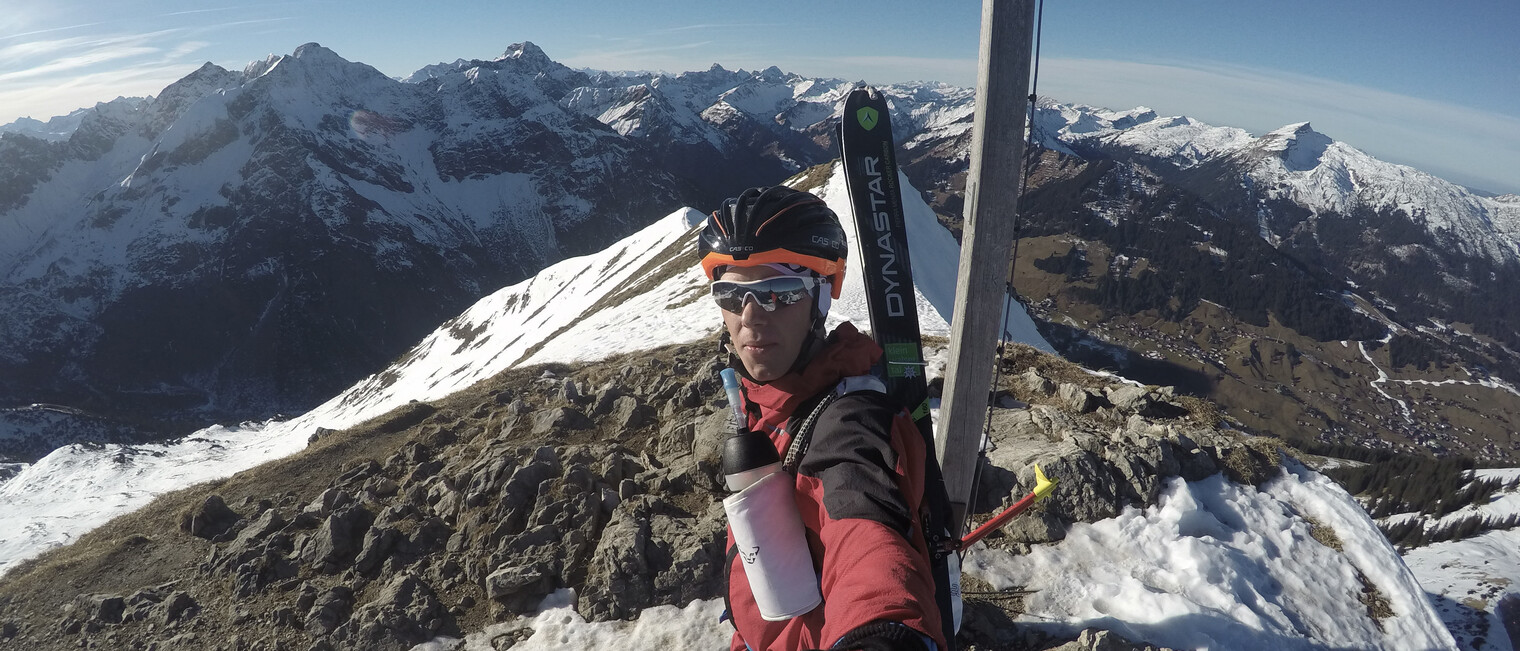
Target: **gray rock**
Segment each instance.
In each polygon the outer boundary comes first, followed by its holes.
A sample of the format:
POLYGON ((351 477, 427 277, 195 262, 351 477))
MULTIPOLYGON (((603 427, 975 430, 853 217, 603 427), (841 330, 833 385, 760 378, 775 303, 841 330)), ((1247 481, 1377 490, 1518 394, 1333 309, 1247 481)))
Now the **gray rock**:
POLYGON ((402 651, 433 638, 442 626, 445 611, 435 592, 429 584, 410 573, 403 573, 393 578, 381 588, 374 598, 357 608, 347 622, 335 632, 334 637, 355 648, 402 651))
POLYGON ((1067 383, 1061 383, 1058 388, 1058 394, 1059 398, 1065 406, 1076 413, 1083 414, 1096 410, 1099 405, 1095 397, 1086 389, 1078 385, 1067 383))
POLYGON ((336 480, 336 484, 343 486, 353 486, 360 485, 369 478, 377 475, 384 470, 379 463, 373 460, 368 460, 344 471, 336 480))
POLYGON ((353 590, 339 584, 319 594, 314 601, 304 620, 305 630, 310 634, 318 636, 329 635, 348 619, 351 613, 354 600, 353 590))
POLYGON ((1171 651, 1170 649, 1153 647, 1149 645, 1133 643, 1110 631, 1095 629, 1084 629, 1077 639, 1057 647, 1054 647, 1046 651, 1171 651))
POLYGON ((635 396, 622 396, 615 399, 611 414, 615 425, 624 430, 630 430, 642 427, 650 421, 649 409, 645 406, 635 396))
POLYGON ((361 549, 354 562, 354 569, 359 572, 366 573, 379 567, 390 553, 395 544, 402 536, 401 532, 394 528, 386 526, 372 527, 365 533, 361 549))
POLYGON ((662 430, 656 444, 656 453, 663 458, 670 458, 692 452, 696 431, 695 423, 670 418, 662 430))
POLYGON ((1148 409, 1151 402, 1151 393, 1146 387, 1126 384, 1104 389, 1108 400, 1114 407, 1127 414, 1138 413, 1148 409))
POLYGON ((470 482, 466 489, 465 505, 473 507, 478 506, 485 503, 488 498, 495 496, 517 468, 516 462, 512 459, 504 457, 498 457, 493 459, 487 458, 483 460, 487 465, 478 472, 474 473, 470 482))
POLYGON ((200 605, 188 592, 178 591, 171 594, 161 604, 162 622, 167 625, 195 617, 201 610, 200 605))
POLYGON ((1001 409, 1025 409, 1029 407, 1028 403, 1018 400, 1005 391, 1001 391, 994 397, 994 402, 995 406, 1001 409))
POLYGON ((693 409, 703 404, 705 397, 701 385, 698 381, 692 381, 681 386, 676 392, 670 403, 681 409, 693 409))
POLYGON ((1048 396, 1054 393, 1057 388, 1055 383, 1044 377, 1036 370, 1036 369, 1030 368, 1018 377, 1018 381, 1023 389, 1036 397, 1043 396, 1048 396))
POLYGON ((149 618, 163 600, 163 595, 153 589, 143 589, 125 598, 125 610, 122 616, 123 621, 141 621, 149 618))
POLYGON ((242 518, 228 507, 220 496, 214 494, 209 496, 196 507, 181 516, 180 529, 192 535, 207 539, 214 539, 229 531, 242 518))
POLYGON ((589 415, 593 417, 601 417, 613 413, 617 399, 624 396, 622 391, 614 385, 609 384, 599 391, 591 401, 591 406, 589 415))
POLYGON ((525 592, 535 595, 546 595, 550 590, 549 575, 543 567, 535 565, 521 565, 507 564, 499 567, 486 577, 486 593, 491 599, 500 600, 518 596, 525 592))
POLYGON ((313 432, 308 438, 308 445, 313 444, 339 431, 323 427, 316 427, 313 432))
POLYGON ((385 498, 395 495, 399 490, 400 486, 396 481, 388 477, 380 476, 370 478, 364 485, 363 490, 369 497, 374 499, 385 498))
POLYGON ((351 558, 359 548, 362 536, 373 520, 373 516, 363 506, 351 505, 340 509, 327 518, 312 536, 307 539, 298 554, 299 559, 323 572, 335 572, 351 558))
POLYGON ((621 451, 614 450, 609 452, 603 459, 597 462, 598 473, 605 484, 616 485, 625 479, 635 477, 646 469, 644 465, 640 460, 621 451))
POLYGON ((277 552, 266 549, 237 567, 234 578, 234 594, 240 598, 253 596, 272 583, 293 577, 300 571, 297 564, 277 552))
POLYGON ((610 488, 602 488, 601 510, 605 513, 609 514, 623 501, 618 492, 610 488))
POLYGON ((650 501, 646 496, 625 501, 615 510, 603 531, 591 559, 587 574, 581 603, 586 604, 584 614, 591 621, 601 621, 632 617, 655 596, 654 573, 649 562, 646 548, 650 543, 650 501))
POLYGON ((396 543, 395 548, 396 552, 413 556, 422 556, 444 548, 454 532, 442 519, 435 517, 430 517, 423 520, 409 536, 399 539, 396 543))
POLYGON ((659 571, 654 578, 655 602, 646 605, 651 606, 661 603, 686 603, 722 592, 727 519, 720 502, 714 501, 699 518, 675 518, 656 511, 650 517, 650 535, 653 548, 654 566, 662 566, 664 558, 670 558, 669 566, 659 571))
POLYGON ((696 423, 690 450, 694 457, 699 472, 715 473, 720 468, 723 442, 733 431, 733 416, 731 410, 721 409, 700 417, 696 423))
POLYGON ((125 600, 121 595, 98 594, 78 595, 73 602, 75 616, 90 622, 97 622, 109 624, 117 624, 122 622, 126 606, 125 600))
POLYGON ((557 432, 586 429, 592 427, 593 423, 581 411, 568 407, 558 407, 535 412, 532 416, 532 434, 541 435, 557 432))
POLYGON ((288 524, 276 509, 270 509, 265 511, 251 523, 244 527, 228 548, 230 553, 237 554, 242 550, 251 550, 267 537, 284 528, 288 524))
POLYGON ((302 513, 309 513, 321 517, 325 517, 337 510, 356 501, 352 495, 339 488, 329 488, 302 509, 302 513))

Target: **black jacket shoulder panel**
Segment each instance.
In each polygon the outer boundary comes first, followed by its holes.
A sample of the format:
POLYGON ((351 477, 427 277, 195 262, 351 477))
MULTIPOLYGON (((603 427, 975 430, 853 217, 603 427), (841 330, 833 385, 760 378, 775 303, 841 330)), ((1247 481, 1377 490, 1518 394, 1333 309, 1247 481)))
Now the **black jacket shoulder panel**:
POLYGON ((836 520, 855 518, 880 522, 905 536, 909 535, 911 520, 906 501, 898 488, 897 455, 892 446, 893 420, 901 410, 884 394, 868 391, 844 395, 826 408, 815 426, 811 445, 798 468, 800 474, 817 478, 822 484, 824 506, 830 518, 836 520))

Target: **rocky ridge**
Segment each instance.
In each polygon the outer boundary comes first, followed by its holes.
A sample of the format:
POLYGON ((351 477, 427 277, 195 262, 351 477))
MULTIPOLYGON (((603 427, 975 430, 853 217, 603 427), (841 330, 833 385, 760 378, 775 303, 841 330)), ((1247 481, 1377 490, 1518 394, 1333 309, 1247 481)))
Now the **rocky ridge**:
MULTIPOLYGON (((518 368, 436 403, 413 403, 348 431, 318 431, 306 452, 219 481, 179 491, 14 570, 0 586, 0 641, 36 648, 405 648, 440 635, 456 638, 532 610, 554 590, 573 588, 578 611, 589 620, 629 619, 650 606, 719 598, 724 523, 716 474, 718 441, 727 417, 712 340, 584 365, 518 368)), ((1244 437, 1220 426, 1218 411, 1206 402, 1161 388, 1112 383, 1028 348, 1017 347, 1004 364, 1019 374, 994 411, 994 449, 983 477, 979 518, 1033 484, 1027 464, 1035 460, 1063 482, 1057 495, 988 540, 1010 549, 1059 540, 1067 525, 1110 517, 1127 506, 1147 505, 1166 476, 1202 477, 1223 470, 1244 483, 1260 481, 1278 468, 1276 440, 1244 437)), ((1005 622, 1018 606, 1004 597, 972 597, 964 637, 970 648, 1050 648, 1070 641, 1022 639, 1005 622)), ((1117 648, 1112 635, 1088 635, 1089 648, 1117 648)))

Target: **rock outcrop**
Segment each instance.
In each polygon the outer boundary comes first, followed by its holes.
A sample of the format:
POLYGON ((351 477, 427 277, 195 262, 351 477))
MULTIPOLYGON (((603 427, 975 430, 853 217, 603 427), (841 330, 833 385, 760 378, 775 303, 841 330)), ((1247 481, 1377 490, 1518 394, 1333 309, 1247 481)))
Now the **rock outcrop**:
MULTIPOLYGON (((724 527, 717 453, 728 415, 708 342, 587 365, 514 370, 437 404, 414 403, 352 430, 326 432, 301 454, 208 486, 190 489, 106 529, 142 531, 122 539, 96 533, 19 571, 0 587, 0 633, 31 648, 134 647, 405 649, 439 635, 459 637, 536 610, 548 598, 575 594, 574 606, 587 620, 631 619, 652 606, 720 598, 724 527), (154 551, 167 559, 148 564, 119 562, 121 547, 154 551), (136 582, 140 590, 101 589, 136 582)), ((1073 522, 1093 522, 1154 501, 1166 477, 1201 478, 1223 470, 1237 481, 1257 482, 1277 469, 1278 442, 1220 429, 1203 402, 1160 388, 1113 383, 1044 361, 1022 373, 992 412, 992 438, 974 515, 983 518, 1033 486, 1032 463, 1062 482, 1054 495, 986 540, 1012 549, 1060 540, 1073 522)), ((975 648, 1004 648, 1013 606, 972 597, 963 641, 975 648)), ((1083 649, 1137 648, 1095 631, 1072 643, 1083 649)))

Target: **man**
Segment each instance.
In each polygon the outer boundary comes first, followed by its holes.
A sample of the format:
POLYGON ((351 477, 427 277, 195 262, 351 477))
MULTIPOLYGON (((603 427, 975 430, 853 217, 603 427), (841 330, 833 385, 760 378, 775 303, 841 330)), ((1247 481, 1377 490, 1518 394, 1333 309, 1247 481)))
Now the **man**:
POLYGON ((906 410, 879 391, 849 391, 845 378, 866 375, 883 351, 848 322, 825 335, 825 321, 832 299, 839 297, 845 268, 846 242, 837 216, 817 196, 785 187, 753 188, 726 202, 709 218, 700 238, 701 261, 723 316, 731 366, 743 376, 749 428, 767 433, 795 476, 796 499, 824 602, 803 615, 783 621, 764 621, 756 607, 743 562, 737 562, 731 534, 726 572, 730 612, 736 631, 731 647, 735 651, 822 649, 920 650, 945 648, 920 513, 924 482, 925 447, 906 410))

